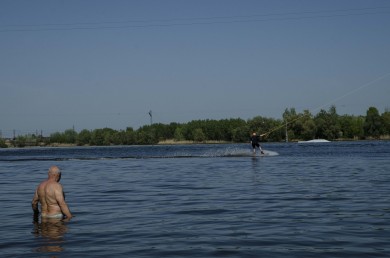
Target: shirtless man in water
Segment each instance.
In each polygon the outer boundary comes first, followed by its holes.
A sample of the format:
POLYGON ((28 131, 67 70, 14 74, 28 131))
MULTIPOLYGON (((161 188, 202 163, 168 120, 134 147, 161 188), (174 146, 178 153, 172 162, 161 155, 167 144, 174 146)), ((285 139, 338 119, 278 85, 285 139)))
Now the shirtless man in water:
POLYGON ((56 166, 51 166, 48 172, 48 179, 40 183, 35 192, 32 202, 32 208, 35 214, 39 214, 38 201, 41 205, 41 218, 57 218, 62 219, 65 215, 67 220, 73 217, 65 201, 65 197, 64 195, 62 186, 59 182, 61 178, 61 174, 60 169, 56 166))

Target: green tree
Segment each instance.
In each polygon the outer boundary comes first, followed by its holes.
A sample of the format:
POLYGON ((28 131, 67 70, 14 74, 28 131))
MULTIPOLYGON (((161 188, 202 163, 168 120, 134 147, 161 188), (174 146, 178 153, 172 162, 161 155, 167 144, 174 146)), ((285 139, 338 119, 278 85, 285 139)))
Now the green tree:
POLYGON ((354 138, 362 139, 364 136, 364 132, 363 128, 365 119, 363 116, 358 116, 353 119, 353 132, 354 138))
POLYGON ((123 131, 114 131, 110 136, 109 138, 110 142, 110 144, 117 145, 124 145, 125 143, 124 144, 125 136, 125 132, 123 131))
POLYGON ((385 112, 381 115, 382 119, 383 127, 383 134, 388 135, 390 135, 390 112, 389 110, 385 110, 385 112))
POLYGON ((78 136, 77 132, 73 129, 69 129, 65 130, 65 131, 63 135, 65 144, 66 143, 68 143, 72 144, 76 143, 77 137, 78 136))
POLYGON ((28 137, 20 135, 16 137, 15 144, 18 147, 24 147, 26 146, 27 138, 28 137))
POLYGON ((170 124, 165 126, 164 136, 164 140, 168 139, 172 139, 175 138, 175 133, 177 128, 180 127, 180 124, 176 123, 170 123, 170 124))
POLYGON ((211 140, 237 142, 247 142, 252 132, 256 132, 261 134, 266 133, 267 137, 262 137, 262 141, 280 141, 285 139, 286 123, 288 132, 289 139, 302 139, 306 140, 314 138, 336 139, 341 137, 351 139, 358 139, 366 137, 373 137, 378 138, 382 135, 390 134, 390 114, 387 109, 381 116, 376 108, 372 107, 369 108, 366 116, 351 116, 347 115, 341 116, 337 114, 335 106, 331 106, 328 111, 322 110, 314 116, 307 110, 300 114, 296 112, 295 108, 286 109, 283 115, 283 120, 276 119, 257 116, 246 121, 240 118, 234 119, 208 120, 195 120, 182 124, 175 123, 165 124, 158 123, 141 127, 137 131, 130 127, 125 130, 118 131, 108 128, 100 129, 96 129, 91 132, 84 129, 78 135, 73 129, 69 129, 62 133, 58 132, 51 134, 49 138, 43 138, 39 139, 34 135, 27 135, 13 141, 14 146, 35 145, 40 141, 45 140, 45 144, 52 143, 76 143, 79 145, 108 145, 155 144, 162 140, 170 139, 203 142, 207 140, 211 140))
POLYGON ((84 129, 78 134, 77 139, 77 145, 81 146, 85 145, 90 144, 92 136, 90 131, 86 129, 84 129))
POLYGON ((174 140, 177 141, 181 141, 185 139, 183 134, 182 132, 182 128, 178 127, 175 130, 174 136, 174 140))
POLYGON ((247 123, 250 130, 250 135, 252 132, 256 132, 260 134, 267 131, 266 128, 266 120, 264 117, 260 116, 257 116, 253 118, 248 120, 247 123))
POLYGON ((334 107, 332 105, 327 113, 325 110, 322 110, 318 113, 314 119, 315 123, 316 123, 317 131, 316 136, 320 138, 324 138, 330 140, 336 139, 339 138, 341 132, 335 105, 334 107))
POLYGON ((247 135, 249 131, 245 120, 238 118, 235 119, 225 120, 222 126, 226 129, 223 140, 228 141, 241 142, 245 141, 246 143, 248 137, 247 135), (245 129, 244 134, 245 132, 245 138, 243 138, 243 136, 240 131, 242 131, 242 129, 245 129))
POLYGON ((309 140, 315 138, 316 130, 317 130, 316 125, 312 117, 311 113, 307 110, 305 110, 303 115, 302 118, 302 130, 300 136, 301 139, 305 140, 309 140))
POLYGON ((340 129, 342 133, 341 136, 343 138, 348 138, 350 139, 354 137, 353 126, 353 121, 354 117, 349 115, 344 115, 339 118, 340 123, 340 129))
POLYGON ((344 138, 349 139, 360 139, 364 137, 363 126, 364 120, 362 117, 358 117, 351 115, 344 115, 339 117, 339 121, 341 133, 340 137, 344 138))
POLYGON ((123 144, 129 145, 136 144, 137 140, 136 142, 136 134, 132 127, 127 127, 125 133, 125 138, 123 142, 123 144))
POLYGON ((5 142, 5 140, 1 138, 0 139, 0 148, 7 148, 8 146, 5 142))
POLYGON ((370 107, 367 111, 366 115, 366 119, 364 125, 364 130, 365 136, 370 137, 379 138, 381 134, 382 124, 382 119, 378 111, 375 107, 370 107))
POLYGON ((159 141, 159 135, 155 127, 148 125, 142 127, 136 131, 136 144, 146 145, 151 144, 157 144, 159 141))
POLYGON ((64 134, 59 132, 55 132, 55 133, 50 134, 50 142, 53 143, 65 143, 65 138, 64 134))
POLYGON ((195 142, 202 142, 206 140, 206 137, 202 129, 200 128, 198 128, 194 130, 194 133, 193 138, 195 142))
POLYGON ((91 145, 99 146, 103 146, 104 145, 104 141, 105 137, 104 138, 104 133, 103 129, 96 129, 92 131, 90 143, 91 143, 91 145))
POLYGON ((282 116, 285 124, 287 123, 287 134, 289 139, 295 139, 299 138, 299 133, 300 129, 301 125, 297 123, 300 117, 297 113, 294 107, 289 109, 286 108, 282 116))
POLYGON ((232 129, 232 138, 233 142, 247 142, 249 141, 250 133, 249 135, 250 130, 249 129, 247 125, 243 126, 232 129))

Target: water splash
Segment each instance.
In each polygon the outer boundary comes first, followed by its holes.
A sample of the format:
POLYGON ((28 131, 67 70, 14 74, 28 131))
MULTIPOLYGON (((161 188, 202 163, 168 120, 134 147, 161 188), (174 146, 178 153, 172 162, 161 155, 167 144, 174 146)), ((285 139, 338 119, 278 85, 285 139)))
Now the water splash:
MULTIPOLYGON (((193 146, 155 147, 149 147, 144 146, 134 147, 125 147, 121 148, 115 147, 109 147, 101 148, 97 147, 93 148, 74 148, 52 149, 26 149, 10 151, 4 151, 0 153, 0 161, 18 162, 23 161, 56 161, 79 160, 100 160, 123 159, 151 159, 174 158, 192 158, 245 157, 253 157, 252 149, 242 145, 240 146, 231 146, 211 145, 209 146, 193 146)), ((257 150, 256 156, 266 157, 267 156, 275 156, 280 155, 276 152, 267 150, 264 150, 264 154, 260 154, 257 150)))

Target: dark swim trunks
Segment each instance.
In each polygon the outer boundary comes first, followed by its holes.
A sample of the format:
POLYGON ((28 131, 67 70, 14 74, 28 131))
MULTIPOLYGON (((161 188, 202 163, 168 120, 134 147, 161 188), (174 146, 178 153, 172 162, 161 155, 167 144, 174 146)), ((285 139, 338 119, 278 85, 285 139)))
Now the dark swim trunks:
POLYGON ((255 144, 254 141, 252 144, 252 148, 258 147, 259 148, 260 147, 259 143, 256 142, 255 144))

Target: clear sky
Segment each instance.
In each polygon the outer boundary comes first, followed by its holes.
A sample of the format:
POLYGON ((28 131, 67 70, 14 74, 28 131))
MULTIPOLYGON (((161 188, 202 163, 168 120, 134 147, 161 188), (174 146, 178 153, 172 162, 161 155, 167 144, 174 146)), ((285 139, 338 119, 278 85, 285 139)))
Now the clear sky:
POLYGON ((280 119, 286 108, 295 108, 299 113, 306 109, 316 115, 321 108, 327 110, 334 103, 339 114, 364 115, 370 106, 375 106, 382 114, 390 105, 390 2, 386 0, 157 0, 91 0, 41 1, 1 0, 0 5, 0 127, 3 136, 9 136, 15 130, 18 135, 43 131, 44 135, 74 127, 76 131, 109 127, 115 129, 138 128, 151 122, 148 113, 152 109, 153 122, 162 123, 178 122, 183 123, 198 119, 252 118, 258 116, 280 119))

